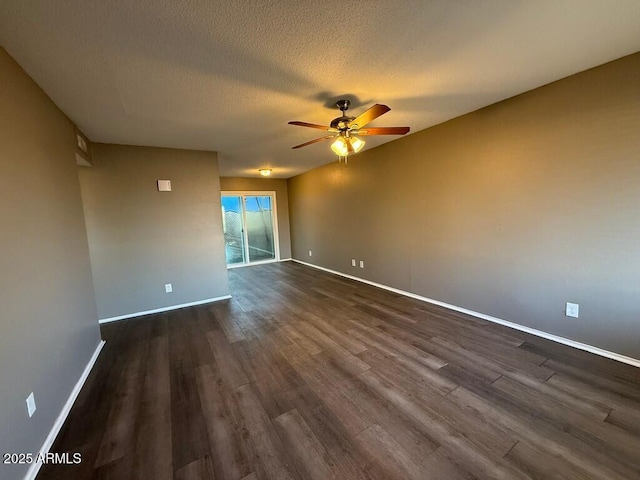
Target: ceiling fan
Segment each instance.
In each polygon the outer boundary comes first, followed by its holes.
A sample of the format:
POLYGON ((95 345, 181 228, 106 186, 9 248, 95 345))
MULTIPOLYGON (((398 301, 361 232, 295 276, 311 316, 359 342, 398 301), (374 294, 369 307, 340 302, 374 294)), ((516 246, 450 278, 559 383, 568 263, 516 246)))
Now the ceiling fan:
POLYGON ((376 135, 404 135, 409 132, 410 127, 376 127, 362 128, 369 123, 391 110, 387 105, 376 104, 356 117, 347 116, 346 112, 349 108, 350 101, 345 99, 337 101, 336 105, 343 115, 332 120, 328 127, 321 125, 298 121, 292 121, 288 124, 330 131, 332 134, 291 147, 295 149, 334 138, 335 140, 331 146, 332 151, 338 155, 340 161, 344 160, 346 165, 348 155, 359 152, 365 143, 359 136, 376 135))

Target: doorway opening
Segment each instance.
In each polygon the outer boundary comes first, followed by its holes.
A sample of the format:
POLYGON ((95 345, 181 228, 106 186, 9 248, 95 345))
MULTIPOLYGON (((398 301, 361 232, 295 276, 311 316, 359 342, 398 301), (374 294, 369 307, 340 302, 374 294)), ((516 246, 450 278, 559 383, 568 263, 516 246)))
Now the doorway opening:
POLYGON ((232 268, 260 263, 274 262, 279 260, 279 251, 277 225, 275 192, 222 192, 221 199, 226 260, 228 268, 232 268))

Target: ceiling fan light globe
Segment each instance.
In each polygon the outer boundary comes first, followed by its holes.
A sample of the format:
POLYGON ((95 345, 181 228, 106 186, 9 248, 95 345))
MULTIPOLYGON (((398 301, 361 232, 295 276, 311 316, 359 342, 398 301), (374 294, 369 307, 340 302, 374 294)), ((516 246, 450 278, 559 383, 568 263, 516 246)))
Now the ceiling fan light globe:
POLYGON ((363 147, 365 145, 364 141, 357 137, 350 137, 350 141, 352 146, 355 153, 359 152, 363 147))
POLYGON ((347 141, 344 137, 339 137, 332 143, 331 148, 334 153, 340 157, 342 157, 347 156, 348 152, 347 141))

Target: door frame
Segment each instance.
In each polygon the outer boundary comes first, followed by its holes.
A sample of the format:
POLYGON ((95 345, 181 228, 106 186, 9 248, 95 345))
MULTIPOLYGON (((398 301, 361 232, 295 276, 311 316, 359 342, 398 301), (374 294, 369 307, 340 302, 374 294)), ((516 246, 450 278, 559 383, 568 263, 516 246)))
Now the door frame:
MULTIPOLYGON (((227 263, 227 269, 239 268, 244 267, 269 263, 280 262, 279 232, 278 229, 277 202, 276 191, 267 191, 221 190, 221 206, 222 206, 222 196, 230 196, 241 197, 243 230, 243 240, 245 243, 245 254, 248 250, 248 233, 246 227, 246 214, 244 197, 249 196, 268 196, 272 197, 272 206, 274 247, 275 259, 262 260, 250 263, 248 255, 246 262, 229 265, 227 263)), ((226 253, 225 255, 225 264, 226 262, 226 253)))

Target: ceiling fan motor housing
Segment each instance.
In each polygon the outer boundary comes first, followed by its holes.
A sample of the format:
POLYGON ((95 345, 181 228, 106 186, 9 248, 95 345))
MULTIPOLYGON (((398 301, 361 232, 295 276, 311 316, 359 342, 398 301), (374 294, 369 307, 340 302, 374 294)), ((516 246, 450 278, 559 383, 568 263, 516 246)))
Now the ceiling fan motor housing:
POLYGON ((339 100, 336 104, 337 108, 341 110, 342 116, 336 118, 331 121, 330 126, 345 132, 349 127, 349 123, 355 119, 355 117, 348 116, 344 113, 349 109, 350 104, 350 100, 345 99, 339 100))
POLYGON ((349 127, 349 123, 355 119, 355 117, 345 116, 340 116, 342 117, 338 117, 331 121, 330 126, 341 131, 346 131, 349 127))

